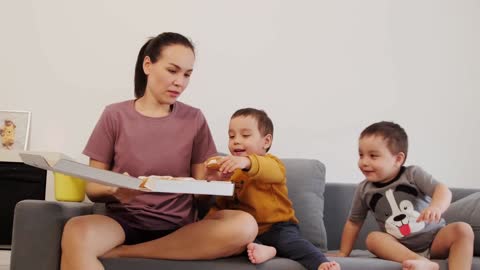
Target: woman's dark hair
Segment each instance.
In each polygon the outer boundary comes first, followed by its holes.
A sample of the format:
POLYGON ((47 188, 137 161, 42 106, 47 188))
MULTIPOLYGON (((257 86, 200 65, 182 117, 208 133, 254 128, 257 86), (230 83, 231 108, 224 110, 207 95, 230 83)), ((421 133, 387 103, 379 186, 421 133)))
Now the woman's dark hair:
POLYGON ((172 32, 164 32, 155 37, 150 38, 142 47, 139 52, 135 68, 134 85, 135 97, 138 98, 142 97, 145 93, 147 81, 147 76, 144 72, 143 67, 143 62, 146 56, 148 56, 153 64, 160 59, 162 51, 165 48, 172 45, 182 45, 191 49, 195 54, 194 46, 190 40, 184 36, 180 34, 172 32))

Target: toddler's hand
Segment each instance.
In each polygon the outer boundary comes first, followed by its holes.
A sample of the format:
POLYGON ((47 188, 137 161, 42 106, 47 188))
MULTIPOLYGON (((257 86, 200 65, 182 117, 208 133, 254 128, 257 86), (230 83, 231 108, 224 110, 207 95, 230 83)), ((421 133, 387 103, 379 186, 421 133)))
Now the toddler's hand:
POLYGON ((441 217, 441 210, 437 207, 433 206, 429 206, 423 210, 420 215, 417 219, 417 222, 426 221, 424 222, 430 223, 434 222, 438 223, 440 221, 441 217))
POLYGON ((233 174, 234 173, 222 173, 217 170, 213 169, 208 169, 207 167, 206 177, 205 175, 205 180, 215 180, 226 181, 230 180, 230 179, 233 174))
POLYGON ((251 163, 250 159, 248 157, 232 156, 227 156, 221 160, 220 163, 220 167, 219 171, 225 174, 233 173, 235 169, 250 169, 251 163))

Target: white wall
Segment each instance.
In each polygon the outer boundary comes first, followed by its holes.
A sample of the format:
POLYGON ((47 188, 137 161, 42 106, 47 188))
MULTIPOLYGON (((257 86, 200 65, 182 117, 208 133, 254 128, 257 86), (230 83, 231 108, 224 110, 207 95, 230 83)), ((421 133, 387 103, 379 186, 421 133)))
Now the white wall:
POLYGON ((404 126, 410 137, 410 152, 408 164, 418 164, 449 185, 459 187, 480 187, 475 167, 480 163, 480 110, 477 104, 480 100, 480 0, 379 1, 212 1, 93 1, 0 1, 0 92, 0 109, 28 110, 32 112, 30 149, 40 151, 61 151, 86 163, 87 159, 81 152, 105 104, 133 98, 133 69, 138 50, 148 37, 164 31, 176 31, 191 37, 197 46, 197 62, 190 86, 180 100, 202 109, 208 120, 220 151, 227 151, 227 128, 229 116, 240 107, 251 106, 265 109, 273 119, 276 130, 272 152, 282 157, 302 157, 319 159, 327 165, 327 180, 333 182, 359 182, 362 177, 356 166, 358 133, 369 124, 381 120, 393 120, 404 126))

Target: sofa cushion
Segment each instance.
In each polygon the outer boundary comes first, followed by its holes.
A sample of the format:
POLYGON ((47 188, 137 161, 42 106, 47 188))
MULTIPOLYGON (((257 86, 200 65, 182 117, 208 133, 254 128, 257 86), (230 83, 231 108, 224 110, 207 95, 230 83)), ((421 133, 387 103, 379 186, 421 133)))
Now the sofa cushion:
POLYGON ((327 251, 327 237, 323 219, 325 180, 325 166, 317 160, 301 159, 282 159, 286 168, 287 174, 287 182, 289 197, 292 201, 296 216, 300 222, 299 226, 303 236, 323 251, 327 251))
POLYGON ((457 201, 453 202, 444 214, 445 220, 449 223, 460 221, 470 224, 474 232, 475 237, 474 242, 474 256, 480 256, 480 192, 476 192, 457 201))
POLYGON ((278 270, 306 270, 302 265, 295 261, 283 258, 276 257, 264 263, 258 265, 250 263, 246 255, 240 255, 231 257, 213 260, 190 260, 184 261, 172 260, 152 259, 130 258, 118 258, 100 259, 106 270, 129 270, 133 269, 152 270, 167 270, 171 269, 180 270, 189 270, 193 269, 202 270, 228 269, 237 270, 258 270, 260 269, 269 270, 273 269, 278 270))

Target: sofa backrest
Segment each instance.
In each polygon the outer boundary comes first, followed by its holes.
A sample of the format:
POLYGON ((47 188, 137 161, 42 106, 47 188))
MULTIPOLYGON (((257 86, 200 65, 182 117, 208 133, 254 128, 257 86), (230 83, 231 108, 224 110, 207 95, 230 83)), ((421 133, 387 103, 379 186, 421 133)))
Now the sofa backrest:
POLYGON ((317 160, 309 159, 296 159, 281 159, 286 168, 287 176, 287 184, 289 197, 293 203, 296 217, 299 219, 300 223, 299 225, 302 235, 322 250, 326 252, 327 246, 327 236, 323 220, 324 191, 325 189, 325 166, 317 160))
MULTIPOLYGON (((325 189, 324 222, 328 237, 328 250, 335 250, 339 249, 342 232, 349 213, 356 185, 352 183, 327 183, 325 189)), ((365 249, 365 243, 366 235, 371 231, 377 230, 377 225, 371 214, 369 213, 357 240, 354 246, 354 249, 365 249)))

